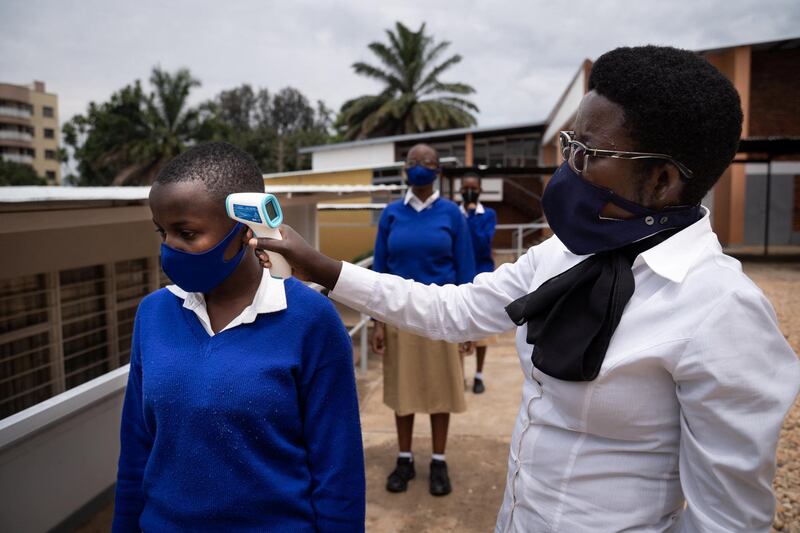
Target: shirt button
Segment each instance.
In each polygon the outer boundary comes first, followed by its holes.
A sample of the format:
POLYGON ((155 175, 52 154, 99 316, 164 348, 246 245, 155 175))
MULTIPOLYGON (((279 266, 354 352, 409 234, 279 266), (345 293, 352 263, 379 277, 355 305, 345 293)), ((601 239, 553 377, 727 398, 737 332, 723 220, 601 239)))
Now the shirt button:
POLYGON ((645 224, 649 226, 653 225, 655 221, 653 217, 651 216, 647 216, 644 220, 645 224))

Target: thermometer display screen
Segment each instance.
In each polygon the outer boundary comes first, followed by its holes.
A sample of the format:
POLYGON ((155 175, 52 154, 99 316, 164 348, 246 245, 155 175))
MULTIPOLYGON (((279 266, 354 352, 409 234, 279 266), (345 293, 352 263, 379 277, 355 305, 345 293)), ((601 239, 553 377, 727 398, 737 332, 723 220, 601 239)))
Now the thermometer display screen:
POLYGON ((268 202, 267 202, 265 206, 267 214, 270 220, 275 220, 278 216, 278 214, 272 201, 268 202))

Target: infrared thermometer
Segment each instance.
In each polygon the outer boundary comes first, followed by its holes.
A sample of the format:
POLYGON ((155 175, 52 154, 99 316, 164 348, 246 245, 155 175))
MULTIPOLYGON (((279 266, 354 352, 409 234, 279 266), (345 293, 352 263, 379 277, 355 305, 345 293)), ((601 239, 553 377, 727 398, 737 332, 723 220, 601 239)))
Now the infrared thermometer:
MULTIPOLYGON (((226 196, 226 209, 229 217, 247 225, 252 231, 256 238, 270 238, 279 240, 283 239, 278 229, 283 221, 283 215, 279 202, 274 195, 266 193, 236 193, 226 196)), ((269 258, 271 263, 270 274, 276 277, 285 279, 291 276, 291 267, 282 255, 269 251, 269 258)))

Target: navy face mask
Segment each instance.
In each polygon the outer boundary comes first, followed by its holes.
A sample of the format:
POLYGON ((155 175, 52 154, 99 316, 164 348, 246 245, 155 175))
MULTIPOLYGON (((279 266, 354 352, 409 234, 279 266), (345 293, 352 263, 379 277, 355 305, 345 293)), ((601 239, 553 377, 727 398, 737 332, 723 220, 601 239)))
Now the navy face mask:
POLYGON ((617 249, 666 230, 686 227, 700 219, 700 205, 690 206, 670 207, 660 211, 652 210, 621 197, 609 189, 597 186, 584 179, 571 168, 565 161, 553 175, 544 192, 541 203, 551 229, 570 251, 577 255, 587 255, 617 249), (635 215, 630 219, 611 219, 601 217, 600 213, 609 202, 635 215))
POLYGON ((175 249, 162 242, 161 249, 161 265, 164 272, 178 287, 187 292, 197 292, 206 293, 215 288, 231 275, 238 266, 244 256, 247 247, 243 245, 237 255, 226 261, 224 257, 225 251, 230 243, 239 237, 244 224, 238 222, 225 238, 209 250, 199 253, 191 253, 175 249))
POLYGON ((416 186, 426 185, 432 183, 438 175, 440 169, 431 169, 422 165, 418 164, 411 167, 406 168, 406 173, 409 184, 416 186))

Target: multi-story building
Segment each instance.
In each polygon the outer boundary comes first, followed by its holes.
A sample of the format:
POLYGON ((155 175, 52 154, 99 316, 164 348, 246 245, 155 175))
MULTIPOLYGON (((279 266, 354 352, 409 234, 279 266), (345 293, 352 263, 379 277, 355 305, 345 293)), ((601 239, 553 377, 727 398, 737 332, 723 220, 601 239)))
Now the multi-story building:
POLYGON ((59 184, 61 180, 59 155, 60 133, 58 117, 58 95, 46 92, 44 82, 35 81, 29 86, 0 83, 0 156, 4 160, 31 165, 38 175, 47 179, 49 184, 59 184))

